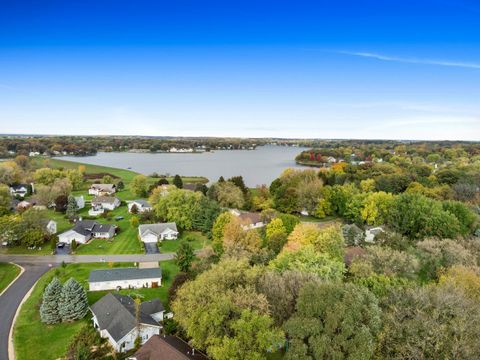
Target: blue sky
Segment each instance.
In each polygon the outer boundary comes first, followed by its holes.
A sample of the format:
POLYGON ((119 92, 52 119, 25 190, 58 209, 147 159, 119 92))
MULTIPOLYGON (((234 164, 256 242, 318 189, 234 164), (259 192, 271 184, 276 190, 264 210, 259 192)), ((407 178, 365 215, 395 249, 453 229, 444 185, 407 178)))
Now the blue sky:
POLYGON ((284 1, 167 1, 97 1, 0 1, 0 133, 79 134, 276 137, 408 139, 457 139, 480 140, 480 4, 474 0, 284 1))

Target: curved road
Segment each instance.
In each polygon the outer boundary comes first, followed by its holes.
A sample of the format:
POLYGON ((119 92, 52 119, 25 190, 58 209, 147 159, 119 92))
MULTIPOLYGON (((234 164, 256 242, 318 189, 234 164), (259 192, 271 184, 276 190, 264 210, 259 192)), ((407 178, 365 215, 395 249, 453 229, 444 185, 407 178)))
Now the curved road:
POLYGON ((52 266, 59 265, 63 261, 66 263, 71 263, 112 262, 137 262, 164 261, 174 259, 174 253, 144 255, 140 254, 124 255, 80 255, 76 256, 66 255, 39 256, 21 255, 0 255, 0 262, 12 262, 22 266, 25 270, 21 276, 0 296, 0 360, 8 360, 8 348, 9 334, 16 311, 22 300, 38 279, 52 266))

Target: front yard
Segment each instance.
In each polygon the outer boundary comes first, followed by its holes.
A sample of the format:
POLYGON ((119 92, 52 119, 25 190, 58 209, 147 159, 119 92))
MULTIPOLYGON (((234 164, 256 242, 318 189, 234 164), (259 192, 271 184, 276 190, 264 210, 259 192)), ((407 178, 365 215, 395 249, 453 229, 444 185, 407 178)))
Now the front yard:
MULTIPOLYGON (((70 341, 85 323, 90 323, 90 313, 82 320, 71 323, 64 323, 53 325, 45 325, 40 320, 39 310, 44 289, 55 275, 63 282, 73 277, 88 289, 88 279, 90 271, 96 269, 109 268, 109 263, 91 263, 89 264, 70 264, 63 268, 52 269, 42 276, 34 288, 30 297, 22 306, 14 328, 14 343, 17 360, 56 359, 63 356, 70 341)), ((178 271, 177 267, 172 261, 160 262, 162 273, 162 287, 154 289, 121 290, 120 293, 140 298, 144 301, 159 297, 168 309, 167 299, 168 290, 175 275, 178 271)), ((105 295, 108 291, 88 292, 89 303, 92 304, 105 295)), ((134 266, 130 263, 114 263, 113 267, 123 267, 134 266)))

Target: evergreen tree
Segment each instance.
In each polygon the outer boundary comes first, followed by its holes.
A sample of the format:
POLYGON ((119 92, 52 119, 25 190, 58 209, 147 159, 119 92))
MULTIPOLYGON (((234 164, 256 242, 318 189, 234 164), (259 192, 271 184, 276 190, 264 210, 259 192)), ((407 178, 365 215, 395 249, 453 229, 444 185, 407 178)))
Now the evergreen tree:
POLYGON ((192 263, 195 258, 194 250, 191 244, 186 240, 181 241, 178 249, 176 253, 175 262, 182 272, 188 273, 190 269, 192 263))
POLYGON ((62 291, 62 285, 56 276, 54 277, 45 290, 43 294, 43 300, 40 309, 40 316, 43 323, 49 324, 53 324, 57 323, 61 321, 61 317, 59 311, 59 302, 62 291))
POLYGON ((81 319, 85 316, 88 311, 88 301, 86 292, 84 288, 74 279, 70 278, 65 284, 61 293, 59 311, 60 309, 60 315, 63 321, 69 322, 81 319))
POLYGON ((119 191, 124 189, 125 187, 124 183, 122 182, 124 181, 119 181, 116 186, 116 187, 119 191))
POLYGON ((177 174, 176 176, 175 174, 173 181, 173 185, 174 185, 178 188, 180 189, 183 188, 183 182, 180 176, 177 174))
POLYGON ((218 183, 222 183, 226 181, 225 180, 223 176, 220 176, 218 180, 218 183))
POLYGON ((76 215, 78 208, 78 206, 74 196, 70 195, 68 198, 67 205, 66 213, 69 218, 73 217, 76 215))

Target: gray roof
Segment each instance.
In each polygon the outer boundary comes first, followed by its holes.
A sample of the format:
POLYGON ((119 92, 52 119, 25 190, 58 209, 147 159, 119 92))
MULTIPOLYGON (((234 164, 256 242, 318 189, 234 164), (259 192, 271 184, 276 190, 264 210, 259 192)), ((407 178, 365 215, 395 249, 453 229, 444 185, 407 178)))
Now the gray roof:
POLYGON ((161 277, 162 273, 160 268, 147 268, 143 269, 135 268, 113 268, 113 269, 91 270, 89 278, 89 282, 99 282, 108 281, 125 280, 148 279, 161 277))
POLYGON ((116 197, 102 196, 97 196, 92 200, 92 204, 96 204, 109 203, 113 204, 117 199, 116 197))
MULTIPOLYGON (((100 329, 106 329, 115 341, 119 341, 127 334, 136 327, 135 304, 134 300, 128 296, 117 294, 109 293, 91 306, 92 313, 96 316, 100 329)), ((147 312, 151 309, 147 306, 143 307, 143 302, 140 307, 140 323, 149 325, 158 326, 160 325, 149 315, 154 314, 147 312)), ((155 309, 159 306, 151 308, 155 309)))
POLYGON ((97 233, 105 233, 110 232, 113 227, 114 230, 115 226, 116 225, 106 224, 101 224, 93 220, 83 220, 81 221, 77 221, 74 226, 72 230, 80 234, 85 236, 90 235, 94 232, 97 233))
POLYGON ((143 224, 139 226, 139 231, 141 236, 142 236, 147 232, 149 231, 159 235, 165 231, 165 230, 169 229, 174 231, 177 232, 177 227, 175 222, 170 222, 172 223, 167 223, 147 224, 143 224))

